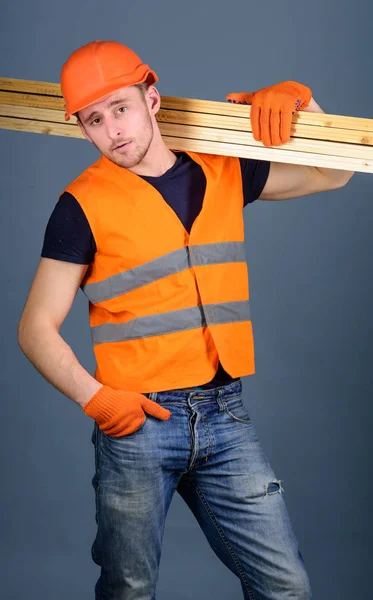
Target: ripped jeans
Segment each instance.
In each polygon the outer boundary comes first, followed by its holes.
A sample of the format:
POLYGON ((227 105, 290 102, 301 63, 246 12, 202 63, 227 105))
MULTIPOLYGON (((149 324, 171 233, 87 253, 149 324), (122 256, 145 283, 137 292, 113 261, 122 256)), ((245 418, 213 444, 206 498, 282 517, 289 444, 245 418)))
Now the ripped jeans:
POLYGON ((169 420, 163 421, 147 415, 144 424, 132 434, 118 438, 107 436, 95 426, 92 438, 95 447, 96 471, 93 481, 96 497, 97 534, 92 547, 92 558, 102 569, 95 588, 95 600, 155 600, 165 521, 174 492, 178 492, 194 514, 211 547, 223 564, 239 578, 245 600, 309 600, 311 593, 303 559, 285 507, 281 482, 276 477, 262 449, 241 396, 243 384, 239 381, 211 390, 188 389, 146 394, 150 398, 170 410, 172 414, 169 420))

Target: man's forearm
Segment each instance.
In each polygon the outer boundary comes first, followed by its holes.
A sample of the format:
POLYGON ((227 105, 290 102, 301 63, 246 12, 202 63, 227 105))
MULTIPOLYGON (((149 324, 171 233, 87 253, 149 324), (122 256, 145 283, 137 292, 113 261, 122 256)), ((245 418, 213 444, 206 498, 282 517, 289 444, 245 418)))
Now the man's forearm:
POLYGON ((62 393, 70 398, 82 407, 96 392, 102 385, 85 370, 80 364, 69 346, 52 326, 44 324, 20 325, 18 335, 19 344, 24 354, 41 374, 55 387, 62 393))
MULTIPOLYGON (((317 167, 313 167, 319 171, 330 183, 330 188, 334 188, 334 183, 336 187, 342 187, 347 184, 354 174, 354 171, 348 171, 337 169, 333 169, 317 167)), ((322 109, 312 97, 309 105, 302 110, 306 112, 324 113, 322 109)))

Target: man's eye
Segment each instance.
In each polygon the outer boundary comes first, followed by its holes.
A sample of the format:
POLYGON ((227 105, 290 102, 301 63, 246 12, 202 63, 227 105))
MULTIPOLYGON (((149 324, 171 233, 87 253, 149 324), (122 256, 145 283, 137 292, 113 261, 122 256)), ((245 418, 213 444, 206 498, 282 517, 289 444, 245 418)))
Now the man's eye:
POLYGON ((120 107, 119 109, 118 107, 118 112, 121 111, 125 112, 127 109, 127 107, 120 107))
POLYGON ((98 123, 100 119, 98 118, 94 119, 91 123, 91 125, 97 124, 98 123))

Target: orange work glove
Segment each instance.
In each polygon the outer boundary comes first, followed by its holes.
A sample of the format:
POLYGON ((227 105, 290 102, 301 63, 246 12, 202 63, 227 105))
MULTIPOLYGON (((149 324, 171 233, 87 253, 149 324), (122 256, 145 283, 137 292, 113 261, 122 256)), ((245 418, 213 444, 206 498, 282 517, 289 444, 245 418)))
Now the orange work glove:
POLYGON ((301 110, 308 105, 312 97, 312 93, 311 89, 299 83, 292 81, 287 81, 265 88, 253 93, 249 93, 245 92, 228 94, 226 98, 229 102, 252 105, 251 112, 251 121, 253 136, 256 141, 263 141, 264 146, 277 146, 286 143, 290 140, 292 116, 296 110, 301 110))
POLYGON ((163 420, 167 420, 171 416, 171 412, 140 393, 117 390, 104 385, 94 395, 83 407, 84 413, 93 418, 103 432, 114 437, 124 436, 132 433, 141 427, 145 420, 145 412, 156 418, 163 420))

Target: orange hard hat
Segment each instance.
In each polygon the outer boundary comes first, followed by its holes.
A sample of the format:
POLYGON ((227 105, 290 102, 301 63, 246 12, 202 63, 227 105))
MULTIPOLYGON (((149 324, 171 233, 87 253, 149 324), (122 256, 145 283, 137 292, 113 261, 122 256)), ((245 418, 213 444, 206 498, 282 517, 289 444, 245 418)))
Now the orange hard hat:
POLYGON ((62 93, 65 101, 65 119, 69 120, 71 115, 99 100, 121 87, 129 86, 147 81, 150 85, 159 80, 156 73, 143 63, 138 55, 128 47, 116 41, 102 41, 98 40, 87 44, 74 51, 62 67, 60 80, 62 93))

